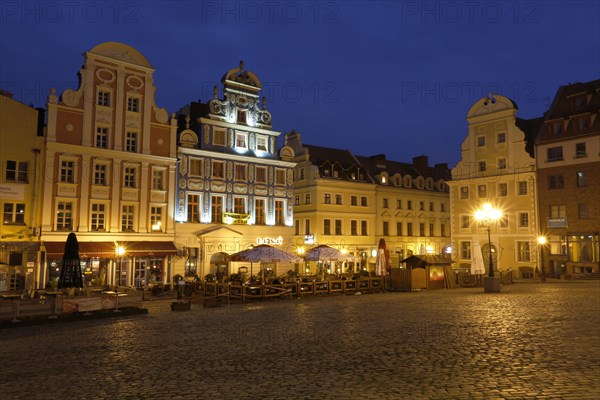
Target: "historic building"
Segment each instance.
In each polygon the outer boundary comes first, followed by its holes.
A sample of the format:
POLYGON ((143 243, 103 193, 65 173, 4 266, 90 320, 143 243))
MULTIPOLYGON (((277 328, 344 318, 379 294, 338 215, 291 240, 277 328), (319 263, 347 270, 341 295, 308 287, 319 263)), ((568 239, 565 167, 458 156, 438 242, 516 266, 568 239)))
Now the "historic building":
MULTIPOLYGON (((222 77, 223 99, 219 99, 219 88, 214 86, 214 98, 207 103, 193 102, 179 111, 178 158, 175 219, 177 235, 177 246, 182 252, 183 258, 177 268, 187 275, 230 274, 238 271, 228 271, 228 255, 261 244, 269 244, 290 252, 295 250, 293 239, 293 206, 292 202, 293 176, 292 149, 286 146, 277 152, 277 138, 281 133, 272 129, 270 112, 266 108, 266 97, 259 97, 262 86, 259 78, 240 63, 239 68, 233 68, 222 77)), ((280 273, 289 266, 279 265, 280 273)))
POLYGON ((286 135, 286 145, 294 150, 296 163, 294 185, 294 219, 296 242, 309 248, 317 244, 326 244, 354 256, 356 261, 347 263, 346 270, 355 271, 362 269, 371 270, 375 268, 377 247, 380 239, 385 239, 392 266, 397 267, 402 259, 411 255, 429 252, 439 254, 449 243, 450 238, 448 189, 445 183, 450 177, 449 169, 443 163, 429 168, 426 156, 416 157, 412 165, 388 160, 382 155, 368 157, 353 155, 350 151, 303 144, 299 133, 291 132, 286 135))
POLYGON ((564 274, 577 274, 593 272, 599 272, 600 258, 599 238, 600 228, 600 79, 591 82, 570 84, 559 88, 550 109, 544 115, 543 123, 540 127, 535 144, 538 176, 538 193, 540 224, 540 233, 547 238, 547 244, 541 246, 543 253, 541 258, 543 274, 554 277, 564 274))
POLYGON ((485 273, 488 274, 490 249, 494 267, 502 271, 512 271, 515 277, 533 277, 536 265, 536 243, 538 235, 536 193, 536 178, 533 140, 541 119, 525 120, 517 117, 517 105, 511 100, 501 95, 489 96, 476 101, 467 114, 468 134, 462 145, 462 158, 452 171, 452 181, 448 182, 450 186, 452 257, 458 264, 459 269, 470 269, 473 261, 483 255, 485 273), (502 218, 491 225, 491 250, 489 246, 486 227, 475 221, 474 212, 487 202, 502 211, 502 218))
POLYGON ((39 247, 39 223, 40 203, 36 200, 39 195, 41 182, 39 165, 43 149, 43 111, 28 106, 13 99, 12 94, 2 91, 0 95, 0 206, 3 211, 3 218, 0 227, 0 291, 9 290, 20 290, 34 287, 38 278, 37 262, 39 247))
POLYGON ((40 286, 51 283, 57 275, 67 235, 71 232, 77 233, 86 282, 141 286, 151 281, 169 283, 173 274, 170 257, 177 253, 174 243, 174 205, 176 157, 176 119, 155 104, 154 70, 146 58, 135 49, 120 43, 103 43, 84 53, 84 64, 79 73, 81 85, 75 90, 67 89, 60 95, 52 89, 47 104, 46 154, 43 163, 43 189, 40 200, 42 204, 40 224, 42 247, 40 286))

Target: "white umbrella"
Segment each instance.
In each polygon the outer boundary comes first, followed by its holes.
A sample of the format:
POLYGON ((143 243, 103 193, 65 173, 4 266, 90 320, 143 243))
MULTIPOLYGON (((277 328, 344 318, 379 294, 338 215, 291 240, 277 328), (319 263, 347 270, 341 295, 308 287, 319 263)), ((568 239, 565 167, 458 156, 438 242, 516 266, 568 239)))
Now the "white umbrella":
POLYGON ((355 261, 355 257, 349 254, 345 254, 338 250, 332 247, 325 245, 320 245, 307 251, 306 252, 304 258, 308 261, 355 261))
MULTIPOLYGON (((301 262, 302 258, 292 254, 287 253, 274 247, 267 245, 259 245, 233 254, 229 256, 230 261, 241 261, 250 262, 252 268, 252 263, 257 262, 261 263, 294 262, 301 262)), ((264 275, 263 280, 264 282, 264 275)))
POLYGON ((470 271, 473 274, 483 274, 485 271, 485 267, 480 244, 478 241, 474 241, 473 244, 471 264, 470 271))

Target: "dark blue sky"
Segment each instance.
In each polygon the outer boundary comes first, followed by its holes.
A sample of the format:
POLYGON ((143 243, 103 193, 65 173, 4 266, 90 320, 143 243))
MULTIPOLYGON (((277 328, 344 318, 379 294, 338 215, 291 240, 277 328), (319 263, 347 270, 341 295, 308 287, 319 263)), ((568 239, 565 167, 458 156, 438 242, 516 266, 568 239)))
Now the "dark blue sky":
POLYGON ((4 1, 0 5, 0 85, 25 103, 43 106, 50 86, 57 86, 60 91, 75 86, 83 52, 105 41, 119 41, 137 48, 156 69, 157 104, 172 113, 190 101, 210 98, 213 86, 228 69, 238 66, 240 60, 261 79, 275 129, 285 133, 294 128, 302 134, 304 143, 348 149, 359 155, 386 154, 389 159, 411 162, 413 156, 427 154, 431 164, 444 161, 454 165, 460 158, 460 147, 467 131, 466 112, 477 99, 492 91, 510 97, 519 105, 519 117, 528 118, 542 115, 560 85, 600 78, 600 7, 598 1, 321 1, 259 1, 255 2, 187 1, 4 1))

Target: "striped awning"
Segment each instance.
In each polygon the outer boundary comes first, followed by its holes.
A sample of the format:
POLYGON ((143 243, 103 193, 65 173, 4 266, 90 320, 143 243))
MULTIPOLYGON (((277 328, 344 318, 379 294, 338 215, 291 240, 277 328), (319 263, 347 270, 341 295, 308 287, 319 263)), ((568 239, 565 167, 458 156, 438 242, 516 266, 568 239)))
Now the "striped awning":
MULTIPOLYGON (((177 249, 173 242, 149 241, 128 241, 124 242, 119 242, 118 246, 122 246, 125 250, 123 257, 132 256, 163 256, 177 254, 177 249)), ((117 246, 114 242, 91 242, 79 241, 79 252, 80 258, 112 258, 117 257, 117 246)), ((63 257, 65 246, 65 242, 45 242, 44 245, 48 259, 59 259, 63 257)))

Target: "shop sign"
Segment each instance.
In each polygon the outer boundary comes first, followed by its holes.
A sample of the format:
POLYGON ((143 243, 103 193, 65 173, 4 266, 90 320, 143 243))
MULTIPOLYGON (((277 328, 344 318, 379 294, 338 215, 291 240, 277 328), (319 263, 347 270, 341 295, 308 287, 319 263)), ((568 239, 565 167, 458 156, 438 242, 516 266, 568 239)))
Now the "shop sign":
POLYGON ((24 200, 24 185, 0 184, 0 198, 3 200, 24 200))
POLYGON ((256 240, 257 244, 262 245, 264 244, 269 245, 282 245, 283 243, 283 238, 280 236, 276 238, 262 237, 264 238, 258 237, 256 240))
POLYGON ((242 214, 238 213, 224 212, 223 215, 223 222, 226 224, 248 224, 248 222, 250 218, 250 214, 242 214))

